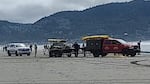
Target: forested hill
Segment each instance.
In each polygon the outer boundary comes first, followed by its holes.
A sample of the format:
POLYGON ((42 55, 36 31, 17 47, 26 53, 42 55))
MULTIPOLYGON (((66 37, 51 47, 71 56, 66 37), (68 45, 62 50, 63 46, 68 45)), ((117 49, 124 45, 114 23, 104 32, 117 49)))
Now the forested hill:
POLYGON ((4 41, 43 41, 47 39, 48 38, 54 38, 54 37, 71 39, 74 40, 80 40, 81 37, 86 35, 101 34, 107 34, 113 36, 113 37, 122 38, 129 40, 150 40, 150 1, 138 0, 133 0, 135 1, 120 3, 112 3, 101 5, 94 7, 81 11, 67 11, 59 12, 55 14, 43 18, 36 22, 32 24, 22 24, 12 23, 5 21, 1 21, 0 24, 0 34, 1 42, 4 41))

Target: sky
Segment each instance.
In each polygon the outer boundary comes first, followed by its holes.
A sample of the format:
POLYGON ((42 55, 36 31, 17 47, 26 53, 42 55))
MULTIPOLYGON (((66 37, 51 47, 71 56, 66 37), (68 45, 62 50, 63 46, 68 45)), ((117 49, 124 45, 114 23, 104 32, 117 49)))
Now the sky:
POLYGON ((57 12, 64 11, 81 10, 83 10, 93 6, 105 4, 113 2, 123 2, 132 1, 130 0, 0 0, 0 20, 6 20, 10 22, 23 23, 33 23, 42 18, 43 17, 48 16, 57 12))

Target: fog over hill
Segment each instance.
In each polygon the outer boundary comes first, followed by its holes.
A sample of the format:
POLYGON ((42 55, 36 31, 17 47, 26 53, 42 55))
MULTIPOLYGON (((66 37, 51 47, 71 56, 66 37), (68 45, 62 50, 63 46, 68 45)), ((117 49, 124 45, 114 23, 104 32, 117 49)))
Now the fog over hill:
POLYGON ((49 38, 55 38, 53 37, 62 38, 66 38, 72 40, 79 40, 83 36, 97 34, 107 34, 113 37, 120 38, 121 38, 132 41, 137 40, 150 40, 150 10, 149 12, 150 5, 150 1, 138 0, 133 0, 135 1, 120 3, 112 3, 101 5, 94 7, 81 11, 67 11, 59 12, 55 14, 43 18, 36 22, 32 24, 25 24, 13 23, 6 21, 0 21, 0 42, 24 41, 35 42, 39 42, 46 41, 48 37, 49 38))

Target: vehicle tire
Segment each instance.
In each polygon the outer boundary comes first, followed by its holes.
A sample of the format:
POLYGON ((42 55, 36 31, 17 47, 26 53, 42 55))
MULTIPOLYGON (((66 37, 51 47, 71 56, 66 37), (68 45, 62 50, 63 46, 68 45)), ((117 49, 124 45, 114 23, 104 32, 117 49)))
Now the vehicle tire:
POLYGON ((123 56, 129 57, 130 54, 128 53, 122 53, 123 56))
POLYGON ((134 52, 130 53, 131 57, 135 57, 136 53, 137 52, 134 52))
POLYGON ((56 57, 62 57, 62 52, 58 50, 54 51, 53 50, 53 55, 56 57))
POLYGON ((53 57, 53 53, 51 52, 49 52, 49 57, 53 57))
POLYGON ((30 53, 28 53, 27 56, 30 56, 30 53))
POLYGON ((106 53, 102 53, 101 56, 104 57, 108 54, 106 53))
POLYGON ((19 55, 22 56, 22 54, 19 55))
POLYGON ((17 50, 15 53, 16 56, 18 56, 17 50))
POLYGON ((135 51, 131 49, 127 49, 125 53, 127 57, 128 56, 134 57, 136 54, 136 52, 135 51))
POLYGON ((128 58, 129 54, 129 50, 127 49, 123 49, 122 51, 122 55, 125 56, 127 56, 128 58))
POLYGON ((98 50, 92 50, 91 53, 92 53, 94 57, 100 57, 98 56, 102 53, 98 50))
POLYGON ((100 54, 98 53, 93 53, 94 58, 95 57, 99 57, 100 54))
POLYGON ((66 55, 69 57, 71 57, 71 54, 66 55))
POLYGON ((9 57, 10 55, 11 57, 11 55, 10 51, 7 51, 9 57))
POLYGON ((124 56, 126 56, 126 54, 124 53, 121 54, 124 56))
POLYGON ((58 57, 62 57, 62 53, 59 52, 54 54, 56 55, 54 56, 58 57))

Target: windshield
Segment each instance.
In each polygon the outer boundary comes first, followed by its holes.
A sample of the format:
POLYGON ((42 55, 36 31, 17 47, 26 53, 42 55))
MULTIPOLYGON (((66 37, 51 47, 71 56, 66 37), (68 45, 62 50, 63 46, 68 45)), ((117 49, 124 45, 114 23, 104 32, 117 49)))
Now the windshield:
POLYGON ((23 44, 17 44, 16 47, 27 47, 23 44))
POLYGON ((26 45, 25 44, 17 43, 13 43, 15 44, 10 44, 9 47, 26 47, 26 45))
POLYGON ((51 46, 65 46, 65 44, 63 43, 55 43, 51 46))

